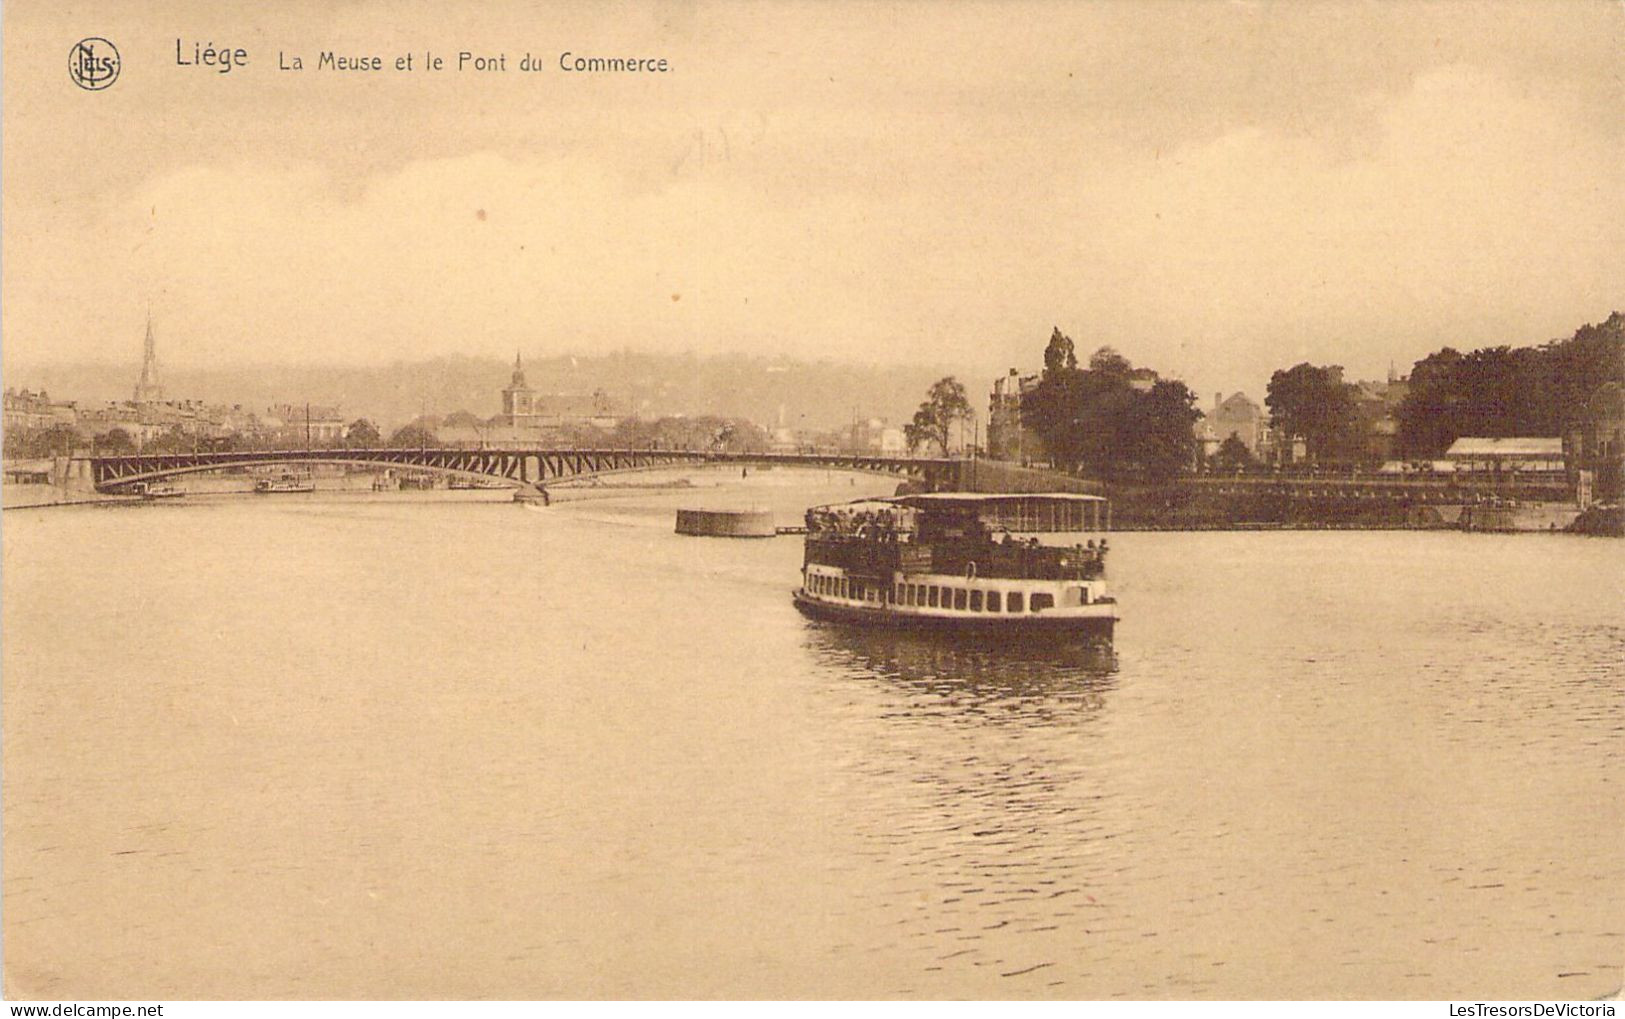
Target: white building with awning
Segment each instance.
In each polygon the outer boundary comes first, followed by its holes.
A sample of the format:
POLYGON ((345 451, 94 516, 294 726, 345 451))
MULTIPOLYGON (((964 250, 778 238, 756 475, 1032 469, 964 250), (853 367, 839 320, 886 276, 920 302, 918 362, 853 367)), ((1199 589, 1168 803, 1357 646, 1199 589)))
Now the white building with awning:
POLYGON ((1514 472, 1554 471, 1559 473, 1565 469, 1565 456, 1561 437, 1463 437, 1456 439, 1444 456, 1459 471, 1514 472))

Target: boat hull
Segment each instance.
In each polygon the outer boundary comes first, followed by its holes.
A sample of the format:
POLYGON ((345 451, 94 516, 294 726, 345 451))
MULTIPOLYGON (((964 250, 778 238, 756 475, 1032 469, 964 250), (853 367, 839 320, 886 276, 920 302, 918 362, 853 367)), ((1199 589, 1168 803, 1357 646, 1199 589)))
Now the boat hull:
POLYGON ((793 595, 793 603, 806 616, 818 620, 885 629, 1017 639, 1037 638, 1075 640, 1108 641, 1112 640, 1116 618, 1107 614, 1082 616, 1057 614, 1033 616, 949 616, 896 612, 887 609, 836 604, 810 597, 798 589, 793 595))

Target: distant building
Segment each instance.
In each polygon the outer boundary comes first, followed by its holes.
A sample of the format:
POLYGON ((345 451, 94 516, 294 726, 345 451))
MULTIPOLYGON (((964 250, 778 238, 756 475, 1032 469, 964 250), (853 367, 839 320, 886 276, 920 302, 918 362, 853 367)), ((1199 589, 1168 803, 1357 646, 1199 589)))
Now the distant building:
MULTIPOLYGON (((257 434, 265 430, 265 421, 237 406, 209 405, 200 401, 189 400, 139 404, 129 401, 112 403, 80 409, 76 429, 86 438, 106 433, 116 428, 125 432, 140 446, 159 436, 176 434, 197 439, 217 438, 230 435, 257 434)), ((304 444, 302 424, 297 439, 288 439, 298 445, 304 444)))
POLYGON ((906 452, 906 440, 902 429, 891 425, 883 418, 873 418, 852 423, 844 446, 848 451, 856 453, 872 453, 900 455, 906 452))
POLYGON ((1386 381, 1367 380, 1354 383, 1354 394, 1360 430, 1360 453, 1364 459, 1386 461, 1392 459, 1396 454, 1400 407, 1409 389, 1408 379, 1399 376, 1391 364, 1386 381))
POLYGON ((597 390, 589 397, 562 393, 540 394, 528 385, 520 356, 517 352, 508 387, 502 390, 502 412, 491 420, 482 441, 495 444, 510 443, 526 444, 570 441, 582 428, 606 432, 614 429, 621 419, 608 395, 602 390, 597 390))
POLYGON ((74 402, 52 401, 44 389, 36 393, 25 389, 19 391, 9 388, 4 391, 3 418, 0 422, 5 430, 46 429, 59 425, 74 426, 77 420, 77 411, 74 402))
POLYGON ((986 440, 987 454, 992 459, 1021 463, 1047 460, 1041 438, 1023 421, 1021 406, 1023 397, 1039 385, 1040 378, 1037 374, 1022 376, 1012 367, 1007 376, 995 380, 991 396, 986 440))
POLYGON ((793 453, 800 452, 804 444, 798 436, 796 431, 786 426, 778 425, 769 430, 769 451, 775 453, 793 453))
POLYGON ((1260 457, 1265 463, 1277 466, 1285 466, 1301 463, 1307 459, 1307 443, 1302 437, 1289 435, 1282 426, 1267 422, 1261 442, 1260 457))
POLYGON ((90 439, 118 430, 124 432, 138 447, 165 430, 163 426, 149 419, 151 414, 143 415, 143 408, 132 402, 122 401, 80 408, 75 426, 82 437, 90 439))
POLYGON ((1593 492, 1597 499, 1614 502, 1621 498, 1625 480, 1625 388, 1618 382, 1608 382, 1599 387, 1588 399, 1581 412, 1577 426, 1571 431, 1570 444, 1573 467, 1592 473, 1593 492))
POLYGON ((520 355, 517 351, 509 386, 502 390, 502 411, 496 423, 509 428, 520 429, 529 427, 535 414, 535 393, 527 384, 520 355))
POLYGON ((1562 472, 1565 468, 1565 457, 1562 438, 1554 437, 1463 437, 1457 439, 1446 452, 1445 459, 1453 464, 1457 471, 1501 473, 1526 472, 1562 472))
POLYGON ((130 400, 80 407, 70 404, 60 404, 56 413, 58 420, 73 426, 83 439, 92 439, 120 430, 139 447, 160 436, 179 435, 198 440, 259 430, 257 419, 239 406, 230 408, 194 400, 166 400, 160 379, 156 355, 155 334, 149 313, 144 339, 142 368, 130 400))
POLYGON ((1130 387, 1139 392, 1145 392, 1151 390, 1160 379, 1159 375, 1155 370, 1144 367, 1131 369, 1128 378, 1130 387))
POLYGON ((266 424, 260 416, 243 408, 239 403, 229 406, 221 405, 209 407, 209 416, 221 435, 235 435, 256 436, 268 430, 266 424))
POLYGON ((3 472, 6 483, 26 485, 43 485, 50 484, 52 479, 51 460, 46 460, 8 461, 3 472))
POLYGON ((308 404, 279 404, 269 408, 261 422, 263 428, 271 433, 278 444, 289 444, 294 447, 304 446, 308 442, 312 445, 330 445, 343 440, 346 429, 346 423, 339 407, 308 404))
POLYGON ((1203 454, 1211 456, 1225 440, 1233 436, 1243 443, 1251 455, 1259 457, 1264 447, 1267 430, 1267 419, 1262 408, 1239 390, 1226 399, 1222 393, 1216 393, 1213 408, 1196 425, 1198 438, 1204 446, 1203 454))

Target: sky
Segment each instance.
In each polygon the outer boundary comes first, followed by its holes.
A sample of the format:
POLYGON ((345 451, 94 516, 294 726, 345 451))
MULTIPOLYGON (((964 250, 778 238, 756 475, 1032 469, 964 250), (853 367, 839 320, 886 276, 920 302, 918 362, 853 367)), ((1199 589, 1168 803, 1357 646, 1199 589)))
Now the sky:
POLYGON ((29 365, 136 360, 149 306, 166 364, 381 363, 451 354, 743 351, 805 359, 1037 369, 1052 326, 1070 334, 1083 354, 1106 344, 1209 395, 1239 389, 1261 398, 1270 371, 1306 360, 1377 378, 1442 346, 1542 343, 1625 307, 1625 5, 1615 2, 1384 4, 1355 2, 407 4, 245 4, 10 1, 4 5, 3 366, 8 383, 26 384, 29 365), (119 79, 99 92, 76 87, 66 66, 73 43, 90 35, 113 40, 122 56, 119 79), (562 54, 666 57, 667 74, 565 74, 556 63, 562 54), (176 63, 176 43, 247 49, 249 62, 227 71, 176 63), (455 64, 457 52, 508 55, 506 72, 424 71, 426 51, 455 64), (384 72, 314 70, 320 51, 383 57, 384 72), (518 70, 528 52, 544 70, 518 70))

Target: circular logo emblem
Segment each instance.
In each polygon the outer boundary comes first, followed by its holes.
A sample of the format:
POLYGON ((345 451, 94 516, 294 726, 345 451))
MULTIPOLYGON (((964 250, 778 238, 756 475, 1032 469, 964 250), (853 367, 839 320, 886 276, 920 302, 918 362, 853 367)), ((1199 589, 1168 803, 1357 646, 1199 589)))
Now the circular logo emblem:
POLYGON ((76 85, 87 90, 100 90, 109 87, 119 76, 121 64, 119 54, 115 46, 108 40, 97 37, 89 37, 75 44, 70 51, 70 76, 76 85))

